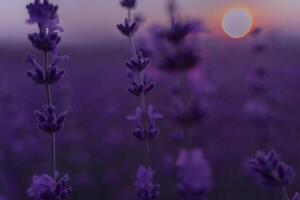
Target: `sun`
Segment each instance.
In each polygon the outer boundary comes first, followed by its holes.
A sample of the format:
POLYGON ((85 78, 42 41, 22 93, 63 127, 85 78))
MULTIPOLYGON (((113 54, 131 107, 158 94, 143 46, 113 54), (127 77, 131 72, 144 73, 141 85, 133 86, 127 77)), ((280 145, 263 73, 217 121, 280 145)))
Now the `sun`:
POLYGON ((234 8, 225 13, 223 17, 222 22, 222 27, 224 31, 229 37, 237 39, 237 38, 241 38, 248 34, 250 31, 253 25, 253 18, 248 10, 243 8, 234 8))

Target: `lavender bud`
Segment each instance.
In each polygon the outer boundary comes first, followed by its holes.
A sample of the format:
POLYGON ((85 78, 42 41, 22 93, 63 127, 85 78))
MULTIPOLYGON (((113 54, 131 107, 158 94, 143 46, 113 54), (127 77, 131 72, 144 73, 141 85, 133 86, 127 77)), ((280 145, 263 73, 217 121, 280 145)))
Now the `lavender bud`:
POLYGON ((64 200, 68 196, 71 194, 72 189, 69 185, 68 187, 69 176, 65 175, 61 178, 56 181, 55 179, 47 174, 44 174, 40 176, 33 176, 32 183, 32 185, 28 188, 27 193, 28 197, 29 197, 35 200, 64 200))
POLYGON ((256 174, 259 179, 260 182, 267 186, 286 186, 290 184, 294 178, 295 174, 291 167, 290 167, 281 161, 276 153, 277 152, 272 151, 265 153, 259 150, 256 154, 255 158, 249 160, 249 166, 252 171, 256 174))
POLYGON ((138 56, 137 59, 133 59, 130 61, 126 63, 127 67, 134 72, 140 72, 146 68, 148 65, 149 67, 150 62, 150 58, 144 57, 142 53, 143 52, 138 52, 138 56))
POLYGON ((136 0, 122 0, 120 3, 122 7, 129 8, 127 9, 132 9, 136 7, 136 0))
POLYGON ((154 175, 154 171, 150 168, 147 169, 146 167, 142 166, 140 166, 137 171, 136 178, 136 180, 134 184, 136 189, 136 193, 138 197, 139 200, 154 200, 158 198, 159 194, 159 185, 153 182, 154 175))
POLYGON ((201 149, 193 149, 189 150, 185 149, 181 149, 179 153, 176 164, 177 170, 177 190, 182 199, 193 200, 199 199, 203 199, 211 189, 212 185, 211 175, 211 171, 207 161, 204 157, 201 149))
POLYGON ((61 113, 57 116, 55 112, 55 107, 53 106, 47 106, 49 105, 45 106, 44 112, 36 111, 35 112, 36 116, 37 114, 38 126, 38 127, 45 132, 51 134, 55 132, 57 132, 63 128, 63 125, 66 118, 68 114, 68 112, 61 113))
POLYGON ((31 42, 33 46, 39 50, 46 52, 53 51, 57 48, 57 46, 61 40, 61 38, 58 34, 57 32, 50 32, 49 34, 39 33, 33 33, 28 35, 28 37, 31 42))
POLYGON ((292 199, 293 200, 300 200, 300 194, 299 193, 295 193, 295 194, 292 199))
POLYGON ((138 25, 135 22, 131 23, 130 23, 128 19, 125 19, 125 20, 124 24, 121 24, 117 25, 118 30, 125 36, 130 37, 131 37, 136 33, 138 29, 138 25))

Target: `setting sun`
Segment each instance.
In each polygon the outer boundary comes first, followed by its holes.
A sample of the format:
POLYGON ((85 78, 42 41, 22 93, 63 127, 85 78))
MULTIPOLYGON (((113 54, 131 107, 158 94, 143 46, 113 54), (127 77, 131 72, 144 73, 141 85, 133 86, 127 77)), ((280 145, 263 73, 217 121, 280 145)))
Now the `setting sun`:
POLYGON ((245 9, 241 8, 234 8, 225 13, 223 17, 222 22, 222 27, 224 31, 229 37, 234 38, 241 38, 246 35, 248 34, 251 29, 253 24, 253 19, 249 11, 245 9))

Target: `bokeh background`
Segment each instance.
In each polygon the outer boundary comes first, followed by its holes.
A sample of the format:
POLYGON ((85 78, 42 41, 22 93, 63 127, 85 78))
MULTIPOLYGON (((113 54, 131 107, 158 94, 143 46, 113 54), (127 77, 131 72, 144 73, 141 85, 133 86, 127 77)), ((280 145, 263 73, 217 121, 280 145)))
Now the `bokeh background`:
MULTIPOLYGON (((200 66, 191 72, 190 77, 195 87, 201 94, 206 106, 207 114, 205 119, 194 128, 194 145, 203 149, 212 169, 214 186, 208 198, 213 200, 228 199, 258 200, 267 199, 280 200, 279 190, 262 190, 254 184, 244 168, 244 161, 253 155, 260 146, 263 129, 245 115, 244 107, 250 99, 247 78, 252 71, 252 66, 263 65, 269 70, 265 81, 269 84, 268 91, 276 103, 272 104, 272 112, 276 116, 271 128, 272 146, 278 150, 285 161, 293 166, 296 172, 300 171, 299 143, 300 115, 299 105, 300 73, 300 0, 178 0, 183 18, 203 21, 209 32, 201 35, 198 42, 203 50, 204 59, 200 66), (254 26, 263 28, 264 32, 260 38, 248 36, 235 40, 225 35, 221 28, 221 20, 226 11, 233 7, 243 7, 248 9, 254 20, 254 26), (258 57, 251 54, 251 48, 258 42, 263 42, 267 49, 263 56, 258 57)), ((65 29, 60 53, 69 55, 71 59, 63 65, 67 72, 63 82, 54 87, 54 101, 59 110, 69 109, 71 113, 64 130, 58 134, 58 166, 61 172, 70 174, 74 192, 71 199, 127 199, 135 199, 133 184, 137 166, 143 161, 142 146, 131 134, 132 126, 125 118, 135 108, 136 102, 127 92, 127 74, 124 62, 129 58, 128 41, 116 31, 116 24, 122 22, 126 12, 120 8, 118 0, 74 0, 70 1, 52 0, 60 6, 60 20, 65 29)), ((26 76, 26 72, 30 67, 25 62, 27 52, 38 54, 27 39, 27 34, 35 31, 35 27, 26 24, 27 15, 25 7, 30 1, 20 0, 1 0, 0 25, 0 64, 1 68, 0 79, 0 199, 11 200, 26 199, 26 189, 30 183, 32 174, 46 173, 49 168, 49 137, 36 128, 36 121, 33 113, 34 109, 41 109, 45 101, 43 89, 33 84, 26 76)), ((168 106, 174 79, 173 75, 162 72, 153 64, 150 70, 150 75, 157 83, 156 91, 152 95, 151 100, 157 109, 166 116, 159 124, 161 128, 160 136, 153 141, 151 153, 154 168, 161 186, 161 199, 178 199, 174 187, 174 178, 170 174, 180 146, 174 139, 174 126, 168 117, 168 106)), ((166 0, 139 0, 137 13, 144 15, 145 20, 137 41, 151 44, 149 29, 154 25, 165 25, 169 22, 166 10, 166 0)), ((299 191, 300 180, 297 176, 289 191, 299 191)))

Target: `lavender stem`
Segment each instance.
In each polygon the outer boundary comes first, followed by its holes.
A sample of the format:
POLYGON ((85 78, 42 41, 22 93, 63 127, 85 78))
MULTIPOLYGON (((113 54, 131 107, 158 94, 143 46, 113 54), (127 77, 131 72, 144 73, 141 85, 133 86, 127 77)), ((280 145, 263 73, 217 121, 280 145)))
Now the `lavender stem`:
MULTIPOLYGON (((54 131, 51 135, 51 172, 54 179, 56 179, 55 173, 56 171, 56 142, 55 133, 54 131)), ((49 84, 47 83, 45 84, 46 88, 46 96, 48 105, 51 106, 53 105, 52 102, 51 88, 49 84)), ((48 77, 48 73, 49 57, 48 52, 45 52, 45 75, 46 79, 48 77)))
MULTIPOLYGON (((147 111, 147 102, 145 94, 142 94, 141 97, 140 104, 143 114, 143 129, 145 132, 146 138, 148 138, 148 130, 147 111)), ((145 151, 146 163, 149 168, 151 166, 150 151, 150 143, 148 139, 146 139, 145 144, 145 151)), ((138 58, 137 52, 135 44, 133 40, 133 36, 129 36, 128 39, 129 37, 130 49, 131 47, 133 57, 136 59, 138 58)), ((142 72, 138 72, 138 82, 141 84, 143 80, 142 78, 143 76, 142 72)), ((128 18, 130 24, 132 19, 131 9, 128 9, 128 18)))
POLYGON ((283 196, 283 200, 290 200, 288 193, 285 186, 281 186, 281 191, 283 196))

